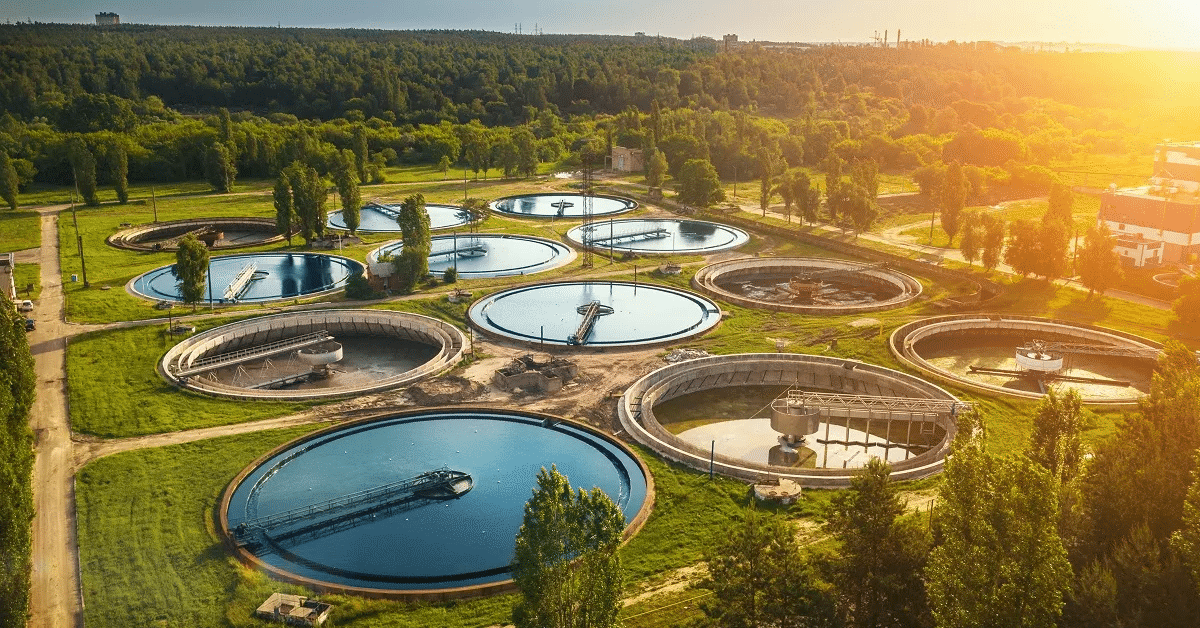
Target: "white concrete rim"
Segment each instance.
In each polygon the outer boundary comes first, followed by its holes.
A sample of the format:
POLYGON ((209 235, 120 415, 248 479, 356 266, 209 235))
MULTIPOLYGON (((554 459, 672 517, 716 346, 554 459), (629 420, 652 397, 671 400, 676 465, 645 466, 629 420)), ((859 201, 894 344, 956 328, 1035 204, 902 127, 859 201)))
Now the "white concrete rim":
MULTIPOLYGON (((932 383, 896 370, 848 359, 802 354, 733 354, 696 359, 664 366, 644 376, 629 387, 618 402, 618 415, 624 429, 635 440, 665 458, 701 471, 710 469, 709 451, 702 452, 663 429, 653 416, 652 408, 657 392, 669 386, 693 381, 704 367, 731 367, 732 376, 723 383, 719 379, 708 386, 705 381, 685 389, 687 393, 716 388, 741 385, 782 384, 787 382, 779 381, 738 382, 736 373, 752 374, 755 369, 772 364, 798 373, 817 365, 857 371, 902 386, 910 386, 929 397, 958 401, 952 394, 932 383), (650 412, 643 411, 643 398, 651 396, 650 412)), ((718 458, 712 461, 713 472, 755 482, 765 477, 789 479, 811 487, 839 488, 847 486, 859 469, 793 469, 718 458)), ((937 423, 946 431, 943 440, 928 451, 901 463, 892 464, 894 479, 919 479, 941 472, 956 430, 954 423, 943 419, 937 423)))
POLYGON ((731 292, 717 285, 716 279, 729 272, 786 267, 816 267, 820 269, 852 269, 866 267, 870 264, 841 259, 796 257, 768 258, 749 257, 722 261, 705 266, 693 276, 692 286, 715 297, 744 307, 796 313, 834 315, 844 315, 894 309, 906 306, 921 296, 924 287, 919 281, 909 275, 890 268, 864 270, 862 274, 893 286, 900 292, 897 296, 879 302, 857 305, 808 305, 767 302, 753 299, 731 292))
MULTIPOLYGON (((970 314, 926 318, 903 325, 894 330, 889 339, 889 349, 899 361, 937 380, 980 393, 1032 400, 1039 400, 1044 396, 1039 393, 1010 389, 971 379, 938 367, 924 359, 915 351, 915 344, 919 341, 947 331, 967 329, 1044 329, 1051 332, 1084 340, 1119 346, 1155 349, 1162 349, 1162 344, 1135 335, 1101 327, 1038 317, 1003 314, 970 314)), ((1136 405, 1144 395, 1118 398, 1100 397, 1081 397, 1081 402, 1091 406, 1126 408, 1136 405)))
MULTIPOLYGON (((344 290, 349 281, 355 274, 352 270, 346 281, 330 289, 301 295, 282 297, 276 299, 234 302, 225 303, 215 300, 211 302, 203 300, 195 305, 199 307, 228 307, 252 305, 262 305, 303 299, 304 300, 330 295, 344 290)), ((144 272, 137 275, 127 282, 124 287, 125 291, 132 296, 155 303, 162 301, 181 306, 186 305, 181 301, 157 298, 145 294, 139 291, 134 287, 136 282, 143 276, 174 264, 167 264, 144 272)), ((350 269, 357 269, 357 273, 365 273, 367 269, 364 263, 345 256, 307 251, 300 251, 304 254, 321 255, 349 262, 350 269)), ((260 254, 286 254, 290 252, 263 251, 256 253, 236 253, 225 256, 216 256, 209 259, 260 254)))
POLYGON ((425 315, 385 310, 347 309, 322 309, 277 314, 246 319, 206 330, 181 341, 167 351, 157 365, 158 374, 174 385, 201 393, 238 399, 271 400, 305 400, 342 397, 369 394, 409 384, 445 371, 457 364, 470 344, 463 332, 453 325, 425 315), (244 388, 212 381, 202 377, 180 378, 174 375, 174 367, 181 363, 189 364, 200 357, 219 350, 231 342, 257 334, 287 335, 286 329, 304 326, 334 327, 350 325, 368 330, 375 329, 382 335, 387 331, 398 331, 394 335, 416 342, 440 346, 438 353, 422 365, 391 377, 356 386, 307 390, 261 390, 244 388))

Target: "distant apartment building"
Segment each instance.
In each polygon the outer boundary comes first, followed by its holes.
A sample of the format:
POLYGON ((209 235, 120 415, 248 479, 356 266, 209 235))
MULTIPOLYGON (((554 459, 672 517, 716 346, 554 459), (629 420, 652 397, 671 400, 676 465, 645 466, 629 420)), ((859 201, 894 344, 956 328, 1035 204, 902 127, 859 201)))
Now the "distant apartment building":
POLYGON ((634 149, 617 146, 613 146, 611 156, 612 169, 622 172, 641 172, 644 168, 644 162, 643 151, 640 149, 634 149))
POLYGON ((1200 143, 1166 143, 1156 147, 1153 174, 1146 186, 1128 189, 1118 189, 1114 186, 1101 195, 1099 219, 1115 234, 1117 241, 1116 249, 1126 264, 1137 267, 1170 264, 1190 263, 1200 256, 1200 143))
POLYGON ((96 24, 99 26, 108 26, 119 25, 120 23, 119 15, 111 12, 103 12, 95 14, 96 24))

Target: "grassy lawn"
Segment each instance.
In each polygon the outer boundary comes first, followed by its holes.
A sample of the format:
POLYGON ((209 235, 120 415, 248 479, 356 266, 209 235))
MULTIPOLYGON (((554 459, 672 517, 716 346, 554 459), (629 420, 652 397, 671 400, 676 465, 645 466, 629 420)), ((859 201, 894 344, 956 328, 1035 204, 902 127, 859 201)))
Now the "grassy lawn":
MULTIPOLYGON (((105 437, 122 437, 236 423, 285 415, 303 410, 313 404, 289 402, 252 402, 225 400, 182 391, 163 380, 154 369, 163 352, 180 340, 165 334, 165 324, 128 329, 93 332, 74 339, 68 344, 67 361, 71 423, 74 431, 105 437)), ((229 320, 200 320, 196 328, 207 329, 229 320)))
POLYGON ((41 246, 40 216, 37 212, 20 210, 14 211, 5 209, 0 211, 0 252, 7 252, 35 248, 41 246))
POLYGON ((30 264, 18 263, 15 267, 14 280, 18 294, 22 299, 37 300, 40 296, 42 289, 40 278, 40 265, 36 264, 30 264), (27 290, 28 286, 32 286, 32 290, 27 290))

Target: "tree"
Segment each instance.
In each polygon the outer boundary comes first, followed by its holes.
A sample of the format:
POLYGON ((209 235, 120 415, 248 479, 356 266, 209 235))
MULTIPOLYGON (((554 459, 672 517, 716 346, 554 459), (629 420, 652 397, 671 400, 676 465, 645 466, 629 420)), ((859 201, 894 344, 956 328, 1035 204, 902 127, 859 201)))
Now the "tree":
POLYGON ((954 161, 946 168, 945 180, 940 190, 941 226, 948 236, 951 245, 960 228, 960 215, 965 207, 967 198, 970 192, 970 185, 959 162, 954 161))
POLYGON ((960 230, 962 236, 960 240, 959 248, 965 260, 971 265, 980 255, 984 237, 984 230, 975 212, 966 212, 964 216, 964 225, 960 230))
POLYGON ((647 157, 647 168, 646 181, 648 186, 661 188, 665 179, 668 165, 667 160, 664 153, 656 148, 653 148, 647 157))
POLYGON ((1184 276, 1180 281, 1178 291, 1180 296, 1172 303, 1173 312, 1182 323, 1193 324, 1200 322, 1200 278, 1184 276))
POLYGON ((237 171, 233 156, 227 146, 220 142, 215 142, 207 149, 205 161, 205 178, 215 191, 222 193, 227 193, 231 191, 236 177, 237 171))
POLYGON ((293 194, 288 177, 285 172, 280 172, 273 190, 273 199, 276 212, 276 232, 286 237, 290 247, 292 238, 297 220, 297 216, 294 207, 293 194))
POLYGON ((487 220, 490 215, 490 209, 487 201, 483 199, 471 197, 463 201, 462 205, 463 209, 470 213, 471 229, 473 232, 477 231, 480 224, 487 220))
POLYGON ((0 297, 0 555, 0 628, 24 628, 28 620, 31 567, 31 525, 34 515, 32 491, 33 454, 33 435, 29 425, 30 411, 34 402, 36 377, 23 317, 17 310, 15 301, 0 297))
POLYGON ((428 257, 431 251, 430 219, 425 207, 425 200, 422 194, 418 193, 407 197, 402 201, 397 219, 403 239, 403 247, 395 259, 393 264, 401 292, 411 292, 419 281, 428 274, 428 257))
POLYGON ((15 168, 7 152, 0 150, 0 196, 9 207, 13 211, 18 210, 18 192, 20 180, 15 168))
POLYGON ((840 188, 842 184, 842 172, 844 161, 836 153, 830 152, 827 157, 824 165, 826 185, 825 190, 826 202, 829 212, 830 222, 837 223, 838 213, 840 208, 837 201, 840 197, 840 188))
POLYGON ((1010 232, 1007 247, 1004 253, 1004 261, 1010 265, 1017 274, 1026 276, 1039 270, 1040 243, 1039 238, 1039 226, 1031 220, 1016 220, 1010 226, 1010 232))
POLYGON ((1179 554, 1184 565, 1189 572, 1200 593, 1200 450, 1194 455, 1191 482, 1186 495, 1183 508, 1182 527, 1173 533, 1171 540, 1172 547, 1179 554))
POLYGON ((764 147, 760 149, 759 156, 760 182, 760 207, 764 216, 774 194, 775 190, 772 184, 775 173, 777 160, 770 150, 764 147))
POLYGON ((821 589, 811 566, 806 562, 796 541, 794 528, 786 520, 750 510, 741 525, 726 531, 708 555, 709 585, 716 602, 704 605, 705 612, 719 628, 798 627, 832 626, 833 609, 831 601, 821 589))
POLYGON ((327 219, 326 204, 328 192, 320 176, 314 168, 306 166, 300 162, 295 162, 287 169, 289 182, 293 193, 293 206, 299 223, 301 235, 305 240, 306 245, 311 245, 313 240, 323 236, 327 219))
POLYGON ((568 479, 553 467, 548 471, 544 468, 539 472, 532 497, 525 505, 523 522, 516 539, 513 576, 522 595, 513 612, 514 623, 519 628, 606 628, 616 625, 617 614, 621 607, 623 582, 619 549, 626 520, 618 506, 600 489, 573 491, 568 479))
POLYGON ((960 414, 960 433, 955 440, 952 457, 947 458, 939 506, 935 514, 935 534, 942 542, 930 553, 925 571, 927 594, 937 627, 973 626, 983 628, 1052 628, 1062 611, 1063 599, 1071 584, 1071 567, 1056 527, 1058 512, 1053 478, 1039 465, 1026 458, 997 457, 985 451, 978 416, 972 411, 960 414))
POLYGON ((198 303, 203 300, 208 269, 209 257, 208 250, 204 244, 196 238, 194 234, 189 234, 180 240, 176 254, 176 262, 174 270, 183 303, 192 305, 194 312, 198 303))
POLYGON ((1039 403, 1036 411, 1030 445, 1029 457, 1048 471, 1053 478, 1062 483, 1068 483, 1074 480, 1081 470, 1084 452, 1081 437, 1083 428, 1082 407, 1078 391, 1072 389, 1062 393, 1050 387, 1039 403))
POLYGON ((868 230, 878 215, 878 210, 876 204, 870 197, 868 191, 856 182, 843 183, 839 188, 838 202, 842 215, 850 220, 857 232, 868 230))
POLYGON ((850 488, 834 496, 825 527, 840 544, 840 550, 832 564, 840 612, 848 625, 857 628, 920 626, 927 611, 921 574, 930 542, 924 528, 913 521, 902 521, 904 506, 890 477, 890 466, 878 457, 870 459, 865 467, 852 478, 850 488))
POLYGON ((368 170, 368 166, 370 158, 366 130, 362 124, 357 124, 353 127, 352 138, 352 150, 355 156, 355 165, 359 181, 369 181, 368 170))
POLYGON ((791 172, 785 172, 779 179, 775 189, 776 193, 779 194, 784 205, 784 213, 787 220, 790 224, 792 213, 792 208, 795 203, 795 189, 793 183, 795 174, 791 172))
POLYGON ((680 185, 679 195, 680 201, 684 203, 706 207, 726 199, 716 171, 711 162, 705 159, 691 159, 684 164, 681 170, 679 179, 680 185))
POLYGON ((537 142, 535 136, 528 126, 521 126, 512 131, 512 140, 517 150, 517 161, 516 172, 521 176, 529 177, 536 174, 538 165, 537 142))
POLYGON ((1035 259, 1036 272, 1049 280, 1068 275, 1069 261, 1068 256, 1070 244, 1070 231, 1067 224, 1047 214, 1043 218, 1037 233, 1037 247, 1039 252, 1035 259))
POLYGON ((90 206, 98 206, 100 202, 97 194, 96 173, 96 162, 94 157, 80 137, 73 137, 68 143, 68 155, 77 189, 86 204, 90 206))
POLYGON ((445 155, 441 155, 437 164, 437 168, 443 175, 443 180, 445 180, 447 176, 448 171, 452 164, 450 158, 445 155))
POLYGON ((129 198, 128 189, 128 157, 127 152, 123 146, 116 144, 110 150, 109 154, 111 175, 118 200, 120 204, 126 204, 129 198))
POLYGON ((341 202, 343 220, 351 236, 355 235, 360 222, 360 211, 362 204, 358 177, 353 168, 355 156, 350 150, 343 150, 335 174, 338 191, 341 202))
POLYGON ((1078 251, 1078 273, 1082 284, 1089 289, 1089 299, 1097 290, 1102 294, 1122 279, 1123 272, 1121 257, 1115 250, 1116 240, 1104 222, 1090 228, 1086 234, 1084 246, 1078 251))
POLYGON ((1046 214, 1047 217, 1059 220, 1063 223, 1068 225, 1073 223, 1073 207, 1074 199, 1072 191, 1070 187, 1061 183, 1054 183, 1050 192, 1048 208, 1046 214))
POLYGON ((1005 223, 999 217, 988 214, 982 214, 981 219, 983 230, 981 253, 981 262, 986 270, 990 272, 995 269, 1001 260, 1004 249, 1006 230, 1005 223))

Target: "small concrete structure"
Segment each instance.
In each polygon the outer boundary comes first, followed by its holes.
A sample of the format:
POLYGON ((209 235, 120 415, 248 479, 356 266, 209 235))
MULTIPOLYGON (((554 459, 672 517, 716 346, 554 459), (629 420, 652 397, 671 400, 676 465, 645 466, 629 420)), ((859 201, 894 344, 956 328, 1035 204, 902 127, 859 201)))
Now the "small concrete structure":
POLYGON ((303 596, 275 592, 255 610, 255 615, 264 619, 295 626, 317 626, 322 624, 327 620, 331 610, 331 605, 313 600, 303 596))
POLYGON ((622 172, 641 172, 644 168, 644 157, 642 149, 635 149, 618 146, 613 146, 611 155, 612 169, 622 172))
POLYGON ((802 495, 802 488, 800 484, 790 479, 769 478, 753 485, 753 490, 756 500, 763 501, 776 501, 786 505, 792 503, 802 495))
POLYGON ((560 391, 564 384, 578 375, 578 366, 573 362, 563 358, 548 356, 546 360, 538 361, 533 355, 525 355, 516 359, 507 367, 497 370, 493 377, 493 383, 502 390, 511 391, 515 389, 534 390, 550 393, 560 391))

